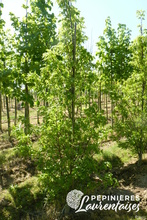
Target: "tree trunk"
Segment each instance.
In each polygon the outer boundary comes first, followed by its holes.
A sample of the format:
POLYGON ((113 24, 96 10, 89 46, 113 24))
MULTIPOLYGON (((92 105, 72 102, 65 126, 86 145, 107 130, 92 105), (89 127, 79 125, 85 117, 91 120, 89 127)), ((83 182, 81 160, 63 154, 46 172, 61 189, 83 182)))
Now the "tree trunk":
MULTIPOLYGON (((113 98, 112 89, 113 79, 112 66, 112 59, 111 62, 111 125, 113 130, 113 98)), ((112 56, 112 51, 111 53, 111 58, 112 56)))
POLYGON ((142 161, 143 149, 142 139, 139 147, 138 158, 138 164, 140 165, 142 161))
MULTIPOLYGON (((26 135, 29 134, 30 123, 29 112, 29 104, 27 98, 29 94, 29 91, 27 83, 25 85, 25 93, 26 97, 25 104, 25 119, 24 132, 26 135)), ((26 52, 25 59, 25 69, 26 77, 29 72, 28 61, 27 54, 26 52)), ((26 30, 25 35, 27 35, 28 31, 27 27, 27 23, 28 11, 27 12, 28 7, 26 7, 26 30)), ((26 0, 26 6, 28 6, 28 0, 26 0)), ((25 40, 26 45, 28 44, 27 39, 26 37, 26 42, 25 40)))
POLYGON ((5 103, 6 97, 4 94, 3 101, 3 106, 5 110, 6 104, 5 103))
POLYGON ((85 93, 86 99, 85 107, 87 110, 88 102, 87 97, 87 93, 88 93, 86 89, 85 93))
POLYGON ((37 97, 37 124, 39 125, 40 124, 39 117, 39 101, 37 97))
POLYGON ((139 163, 141 163, 142 159, 142 151, 139 155, 139 163))
POLYGON ((75 24, 75 30, 74 35, 72 40, 73 42, 73 59, 72 74, 72 83, 71 87, 72 97, 72 119, 73 139, 74 141, 74 136, 75 120, 75 73, 76 69, 75 69, 76 53, 76 22, 75 24))
POLYGON ((6 96, 6 103, 7 117, 8 129, 8 133, 9 141, 11 141, 11 131, 10 120, 9 107, 9 102, 7 94, 6 96))
POLYGON ((101 81, 100 83, 98 97, 98 106, 100 112, 101 110, 101 81))
MULTIPOLYGON (((141 96, 142 94, 141 101, 141 113, 142 111, 141 120, 143 124, 144 116, 143 118, 144 112, 144 98, 146 83, 145 78, 145 74, 146 74, 144 71, 144 77, 142 83, 142 92, 141 96)), ((141 142, 139 150, 140 150, 139 153, 139 162, 140 164, 142 160, 143 148, 143 130, 141 127, 141 142)), ((143 67, 144 63, 144 61, 143 63, 144 57, 144 48, 143 43, 142 41, 141 50, 141 63, 143 67)), ((143 35, 142 30, 142 19, 141 22, 141 36, 143 35)))
MULTIPOLYGON (((29 104, 26 98, 25 105, 25 126, 24 131, 26 135, 29 134, 30 123, 29 112, 29 104)), ((26 97, 27 97, 29 93, 28 88, 27 82, 25 85, 25 89, 26 97)))
MULTIPOLYGON (((49 104, 47 100, 45 106, 48 107, 49 105, 49 104)), ((46 88, 46 95, 48 92, 48 88, 46 88)), ((48 96, 48 95, 47 94, 47 96, 48 96)))
POLYGON ((0 130, 2 133, 2 95, 0 91, 0 130))
POLYGON ((17 100, 15 96, 15 117, 14 124, 16 127, 17 119, 17 100))
POLYGON ((89 88, 89 106, 90 108, 91 96, 91 92, 89 88))
MULTIPOLYGON (((74 146, 74 142, 75 130, 75 82, 76 66, 76 22, 74 25, 74 32, 72 36, 72 44, 73 48, 72 52, 73 58, 72 70, 72 74, 71 79, 72 77, 71 90, 72 100, 71 107, 71 111, 72 127, 72 135, 71 139, 72 143, 72 146, 74 146)), ((71 30, 73 29, 72 21, 71 18, 71 14, 70 14, 71 30)), ((70 173, 72 173, 73 165, 72 163, 70 166, 70 173)), ((74 178, 72 181, 72 187, 74 187, 74 178)), ((75 159, 74 158, 74 155, 72 155, 71 160, 75 159)))
POLYGON ((8 99, 9 103, 9 107, 11 110, 11 98, 10 97, 8 99))
POLYGON ((105 97, 106 103, 106 112, 107 124, 108 122, 108 98, 107 93, 105 97))

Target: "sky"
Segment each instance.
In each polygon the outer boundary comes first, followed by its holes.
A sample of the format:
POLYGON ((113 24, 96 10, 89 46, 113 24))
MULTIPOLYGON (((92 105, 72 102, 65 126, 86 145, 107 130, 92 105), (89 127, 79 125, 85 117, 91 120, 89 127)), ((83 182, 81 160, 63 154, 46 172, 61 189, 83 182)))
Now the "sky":
MULTIPOLYGON (((129 29, 132 30, 132 39, 134 39, 139 33, 139 28, 137 28, 139 21, 136 17, 136 11, 139 10, 145 10, 146 19, 143 24, 145 29, 146 27, 147 29, 147 0, 77 0, 76 4, 75 4, 78 9, 80 10, 81 14, 81 16, 85 18, 85 28, 86 26, 85 32, 89 39, 87 43, 86 44, 87 49, 91 51, 91 52, 95 52, 96 50, 96 46, 95 46, 99 36, 103 35, 103 31, 105 27, 105 21, 108 16, 110 16, 112 24, 112 27, 116 29, 118 24, 118 23, 125 24, 126 24, 129 29)), ((7 27, 10 28, 9 13, 9 12, 13 12, 16 16, 21 17, 24 15, 24 9, 21 8, 21 5, 25 3, 25 0, 0 0, 1 1, 2 1, 4 5, 3 14, 3 18, 6 22, 7 27)), ((55 5, 54 10, 56 15, 58 15, 57 3, 55 3, 55 5)), ((52 1, 55 2, 55 0, 52 1)))

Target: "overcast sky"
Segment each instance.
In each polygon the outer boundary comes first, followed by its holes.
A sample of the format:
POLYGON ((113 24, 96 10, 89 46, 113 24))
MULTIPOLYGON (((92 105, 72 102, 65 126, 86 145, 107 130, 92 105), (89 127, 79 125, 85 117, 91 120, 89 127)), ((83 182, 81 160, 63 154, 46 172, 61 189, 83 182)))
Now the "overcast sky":
MULTIPOLYGON (((89 38, 89 40, 86 46, 89 50, 90 48, 94 51, 96 50, 95 45, 98 40, 98 37, 103 34, 103 31, 105 27, 105 20, 109 15, 112 21, 112 25, 116 30, 118 23, 126 24, 129 29, 132 30, 132 39, 133 39, 138 35, 139 31, 140 30, 136 27, 139 23, 138 19, 136 17, 136 11, 139 10, 145 10, 146 12, 146 19, 144 22, 144 27, 147 28, 147 0, 77 0, 76 7, 81 11, 81 15, 85 18, 86 34, 89 38)), ((4 3, 3 16, 3 17, 6 22, 8 27, 10 28, 9 13, 10 11, 14 13, 15 15, 20 17, 24 15, 24 11, 21 7, 21 6, 24 2, 25 5, 25 0, 0 0, 4 3)), ((57 16, 57 3, 55 3, 55 13, 57 16)), ((55 2, 55 0, 52 1, 55 2)))

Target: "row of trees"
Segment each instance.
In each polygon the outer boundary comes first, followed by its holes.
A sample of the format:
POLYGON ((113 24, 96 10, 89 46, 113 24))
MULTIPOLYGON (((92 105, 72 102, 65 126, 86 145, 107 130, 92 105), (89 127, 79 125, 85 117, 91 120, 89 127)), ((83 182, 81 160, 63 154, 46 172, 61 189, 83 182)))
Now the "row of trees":
POLYGON ((8 97, 14 98, 16 103, 21 100, 24 104, 25 110, 25 114, 23 119, 25 135, 29 136, 31 129, 29 113, 29 107, 35 104, 43 118, 43 123, 38 126, 40 137, 40 153, 38 157, 38 163, 42 173, 41 177, 50 192, 50 196, 60 195, 62 190, 67 191, 77 185, 82 187, 90 183, 90 174, 97 171, 97 166, 92 156, 100 152, 99 143, 106 138, 110 131, 115 131, 115 138, 125 137, 129 147, 133 147, 141 160, 147 144, 147 88, 146 84, 147 74, 147 34, 141 25, 144 18, 144 11, 137 11, 138 18, 141 20, 140 31, 140 35, 131 43, 131 31, 123 24, 119 24, 117 30, 113 30, 110 18, 106 18, 106 26, 103 36, 100 36, 97 44, 96 63, 94 62, 95 58, 84 46, 84 43, 87 38, 84 33, 84 19, 80 17, 80 12, 73 6, 72 1, 64 0, 57 0, 61 12, 58 35, 56 31, 56 19, 52 11, 53 3, 49 0, 31 0, 22 6, 26 12, 26 16, 21 20, 11 13, 10 14, 11 19, 14 30, 14 36, 4 31, 4 27, 5 23, 0 16, 0 99, 0 128, 2 131, 2 94, 6 95, 8 126, 9 137, 11 141, 11 131, 9 111, 8 97), (111 126, 105 126, 108 122, 108 114, 110 106, 111 126), (103 93, 106 105, 103 108, 101 98, 103 93), (44 102, 44 106, 39 107, 42 100, 44 102), (33 94, 37 98, 34 102, 33 94), (109 106, 108 99, 112 100, 109 106))
MULTIPOLYGON (((33 97, 30 92, 34 85, 34 83, 31 77, 31 73, 35 72, 40 76, 40 70, 43 64, 43 53, 48 49, 55 44, 55 38, 56 34, 55 32, 56 24, 56 20, 53 13, 49 13, 53 4, 49 1, 31 1, 28 7, 28 1, 26 1, 26 5, 23 5, 24 10, 26 10, 26 16, 21 20, 14 15, 15 14, 10 13, 10 17, 12 22, 12 26, 14 29, 14 35, 10 35, 9 33, 5 33, 4 28, 5 22, 1 19, 1 61, 1 93, 6 94, 6 100, 9 95, 17 100, 15 101, 23 101, 25 108, 24 122, 25 126, 25 134, 29 133, 30 120, 29 113, 29 106, 33 106, 34 102, 33 97), (29 6, 31 11, 32 12, 28 12, 29 6)), ((9 133, 10 137, 10 122, 8 127, 9 133)), ((3 126, 0 123, 1 131, 3 126)), ((6 115, 9 115, 9 110, 6 115)), ((1 110, 0 112, 0 119, 1 117, 1 110)), ((3 6, 1 3, 1 7, 3 6)))

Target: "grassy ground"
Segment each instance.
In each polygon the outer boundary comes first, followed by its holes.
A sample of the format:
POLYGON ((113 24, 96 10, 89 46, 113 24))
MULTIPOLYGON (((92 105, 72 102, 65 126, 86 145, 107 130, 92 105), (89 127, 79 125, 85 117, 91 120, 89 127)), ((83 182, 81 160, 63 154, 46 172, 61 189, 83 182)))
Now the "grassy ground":
POLYGON ((97 160, 101 159, 104 158, 102 159, 107 159, 113 162, 114 165, 119 165, 118 164, 120 160, 120 162, 121 164, 128 163, 135 159, 136 161, 137 159, 137 155, 133 154, 129 149, 125 149, 119 148, 118 144, 115 142, 107 142, 103 144, 102 145, 101 147, 102 153, 96 156, 97 160), (118 157, 118 162, 117 160, 118 157), (115 163, 116 161, 116 164, 115 163))
MULTIPOLYGON (((46 217, 41 217, 44 215, 42 203, 43 195, 41 191, 34 162, 29 159, 23 159, 19 153, 17 147, 9 147, 11 148, 4 149, 0 151, 0 163, 2 180, 1 184, 0 203, 0 209, 1 213, 0 219, 3 220, 23 219, 26 213, 32 214, 32 217, 36 212, 40 217, 35 219, 46 219, 46 217)), ((112 165, 112 169, 123 169, 124 165, 126 166, 129 164, 133 163, 137 160, 136 155, 133 155, 131 151, 127 149, 120 149, 117 144, 118 143, 113 142, 109 142, 104 144, 101 148, 104 151, 94 157, 100 165, 104 161, 109 161, 112 165)), ((6 139, 7 136, 4 132, 0 137, 1 147, 6 139)), ((131 220, 135 218, 127 217, 125 218, 123 216, 119 219, 124 220, 131 220)), ((145 218, 139 215, 135 219, 137 220, 142 220, 145 218)), ((35 141, 33 148, 38 149, 37 143, 35 141)), ((56 218, 50 216, 49 219, 54 219, 56 218)), ((115 216, 114 219, 118 219, 118 216, 115 216)), ((110 218, 105 217, 106 220, 110 218)), ((143 214, 144 217, 144 211, 143 214)))
MULTIPOLYGON (((47 209, 44 209, 43 199, 44 197, 40 183, 39 183, 37 167, 36 168, 35 160, 29 157, 23 158, 17 146, 13 146, 9 143, 7 134, 6 130, 7 126, 6 119, 6 113, 4 110, 3 115, 3 126, 4 132, 0 134, 0 220, 28 220, 32 218, 40 220, 47 220, 45 219, 53 220, 57 219, 57 214, 54 207, 52 206, 47 209)), ((133 154, 129 149, 120 148, 116 142, 106 142, 101 145, 101 152, 99 155, 95 155, 98 167, 102 165, 105 161, 109 162, 114 177, 118 179, 119 187, 124 190, 128 190, 134 193, 138 193, 142 197, 141 205, 141 209, 139 213, 134 213, 133 216, 127 215, 123 215, 119 216, 117 212, 111 216, 107 212, 105 216, 95 217, 93 218, 96 219, 112 220, 120 219, 121 220, 146 220, 146 214, 144 210, 146 206, 146 200, 145 196, 147 184, 147 177, 146 175, 147 165, 145 161, 139 169, 136 164, 137 159, 137 155, 133 154)), ((36 109, 30 109, 31 123, 33 124, 37 124, 37 113, 36 109)), ((11 124, 15 123, 14 122, 14 109, 11 109, 11 124)), ((38 150, 38 146, 37 142, 33 142, 33 149, 38 150)), ((18 111, 18 116, 22 116, 24 113, 24 109, 20 110, 22 111, 18 111)), ((144 162, 147 156, 147 155, 144 155, 144 162)))

